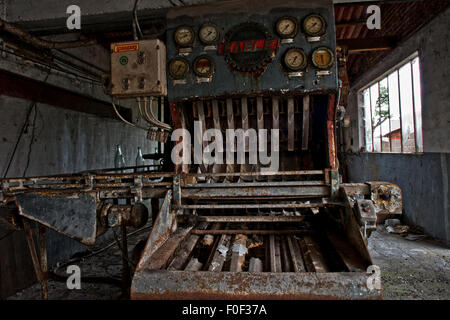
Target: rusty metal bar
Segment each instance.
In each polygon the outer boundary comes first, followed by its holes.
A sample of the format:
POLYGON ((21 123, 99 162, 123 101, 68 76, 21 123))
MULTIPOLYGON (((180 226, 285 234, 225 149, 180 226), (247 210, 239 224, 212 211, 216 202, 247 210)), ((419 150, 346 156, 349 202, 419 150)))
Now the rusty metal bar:
POLYGON ((210 271, 218 272, 221 271, 225 262, 227 254, 228 253, 231 239, 231 237, 232 236, 223 234, 219 240, 212 259, 208 269, 210 271))
MULTIPOLYGON (((198 241, 200 237, 192 233, 188 238, 180 247, 174 255, 175 257, 169 265, 168 270, 182 270, 188 260, 198 241)), ((206 229, 209 223, 202 223, 197 227, 201 230, 206 229)))
POLYGON ((270 255, 269 253, 270 263, 270 268, 271 272, 282 272, 281 266, 281 262, 280 247, 279 238, 274 235, 276 234, 271 234, 269 237, 269 249, 270 255))
POLYGON ((315 272, 327 272, 328 270, 323 256, 320 250, 318 249, 317 244, 312 238, 308 236, 304 236, 303 239, 304 242, 308 251, 309 256, 314 266, 315 272))
POLYGON ((288 98, 288 151, 294 151, 295 149, 295 125, 294 121, 295 117, 294 108, 294 100, 292 97, 288 98))
POLYGON ((310 97, 311 96, 307 95, 303 97, 303 116, 302 137, 302 150, 308 150, 309 130, 309 120, 310 112, 309 114, 310 104, 310 97))
POLYGON ((148 271, 144 270, 135 275, 132 290, 132 299, 178 299, 182 300, 199 299, 230 299, 234 300, 239 299, 340 299, 381 299, 381 290, 368 290, 367 281, 370 274, 364 273, 335 272, 331 273, 282 273, 260 272, 210 272, 206 271, 196 272, 170 271, 163 270, 159 271, 148 271))
POLYGON ((48 300, 48 295, 47 274, 48 270, 47 259, 46 237, 46 231, 45 227, 40 225, 39 228, 39 238, 40 258, 40 262, 42 277, 41 286, 42 284, 42 299, 44 300, 48 300))
POLYGON ((289 258, 289 255, 287 245, 287 237, 285 236, 281 236, 280 238, 281 250, 281 254, 283 265, 283 271, 286 272, 292 272, 291 265, 292 264, 289 258))
MULTIPOLYGON (((304 220, 304 216, 197 216, 197 221, 202 222, 259 222, 301 222, 304 220)), ((208 230, 211 232, 214 230, 208 230)))
MULTIPOLYGON (((226 105, 227 123, 227 129, 234 129, 235 127, 234 113, 233 106, 233 100, 229 97, 226 101, 226 105)), ((229 174, 234 172, 234 169, 232 164, 227 163, 226 168, 227 173, 229 174)), ((233 150, 236 150, 235 147, 236 142, 234 140, 233 143, 233 150)))
MULTIPOLYGON (((192 173, 184 175, 185 176, 211 177, 225 176, 227 177, 234 176, 232 177, 247 176, 273 176, 273 172, 247 172, 243 173, 212 173, 192 174, 192 173)), ((290 176, 315 175, 322 175, 326 172, 323 170, 299 170, 297 171, 281 171, 276 173, 277 176, 290 176)))
POLYGON ((191 231, 192 227, 185 228, 179 228, 170 236, 166 242, 159 247, 150 258, 148 263, 143 267, 149 270, 156 270, 165 268, 168 263, 170 258, 171 258, 181 242, 182 242, 191 231))
POLYGON ((333 170, 337 170, 337 157, 335 139, 335 94, 330 94, 328 101, 328 116, 327 125, 328 147, 328 153, 329 167, 333 170))
POLYGON ((305 268, 304 266, 300 248, 296 240, 291 237, 287 237, 288 248, 289 250, 294 271, 297 272, 305 272, 305 268))
POLYGON ((246 235, 242 234, 237 234, 234 239, 232 247, 232 251, 230 267, 230 272, 241 272, 244 264, 247 252, 247 241, 248 239, 246 235))
POLYGON ((274 96, 272 99, 272 125, 273 129, 279 129, 279 98, 274 96))
POLYGON ((182 209, 258 209, 281 208, 317 208, 321 207, 342 206, 345 204, 341 203, 336 203, 326 202, 324 203, 287 203, 259 204, 261 203, 255 204, 208 204, 186 205, 182 205, 182 209))
POLYGON ((276 187, 299 186, 321 186, 328 185, 323 181, 293 181, 275 182, 271 181, 269 182, 243 182, 231 184, 217 183, 212 183, 204 184, 206 183, 191 184, 187 184, 184 188, 228 188, 233 187, 237 188, 248 187, 276 187))
MULTIPOLYGON (((241 100, 241 106, 242 124, 242 128, 244 131, 245 132, 249 129, 248 108, 247 97, 242 97, 241 100)), ((245 149, 244 147, 245 152, 248 152, 249 148, 249 139, 248 135, 245 135, 244 138, 244 143, 245 149)))
POLYGON ((37 280, 40 282, 41 286, 42 294, 42 298, 47 297, 47 286, 44 273, 43 275, 41 264, 37 254, 36 248, 33 236, 33 232, 28 219, 23 219, 23 224, 26 238, 30 254, 32 259, 33 265, 37 280))
POLYGON ((265 151, 265 147, 266 145, 265 143, 261 143, 262 139, 262 130, 265 129, 264 122, 264 111, 263 100, 262 96, 258 96, 256 99, 257 105, 257 121, 258 137, 259 145, 262 149, 258 151, 260 152, 265 151))
POLYGON ((182 190, 182 197, 189 199, 234 199, 257 198, 294 198, 313 197, 317 198, 328 197, 330 194, 330 190, 329 186, 301 186, 297 187, 289 186, 287 187, 260 187, 256 188, 252 187, 243 187, 239 188, 233 187, 201 188, 187 188, 182 190))
POLYGON ((203 235, 207 234, 218 235, 235 235, 239 234, 258 235, 298 235, 313 234, 314 232, 310 230, 248 230, 244 229, 240 230, 235 230, 228 229, 224 230, 192 230, 191 233, 197 235, 203 235))

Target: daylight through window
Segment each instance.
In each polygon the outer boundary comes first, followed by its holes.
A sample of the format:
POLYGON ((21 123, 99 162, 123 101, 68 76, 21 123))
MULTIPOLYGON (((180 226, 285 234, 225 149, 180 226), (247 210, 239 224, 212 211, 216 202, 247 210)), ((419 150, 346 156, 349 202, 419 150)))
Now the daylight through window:
POLYGON ((373 152, 414 153, 423 151, 422 128, 422 113, 419 58, 414 57, 382 79, 362 90, 362 99, 364 111, 364 119, 366 151, 373 152))

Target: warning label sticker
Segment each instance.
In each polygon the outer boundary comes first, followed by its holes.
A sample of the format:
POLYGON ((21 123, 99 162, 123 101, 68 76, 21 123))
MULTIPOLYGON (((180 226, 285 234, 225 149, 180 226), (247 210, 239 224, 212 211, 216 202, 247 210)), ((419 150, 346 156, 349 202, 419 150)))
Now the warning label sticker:
POLYGON ((139 50, 139 43, 135 43, 131 44, 127 44, 115 45, 114 48, 114 52, 116 53, 120 52, 137 51, 139 50))

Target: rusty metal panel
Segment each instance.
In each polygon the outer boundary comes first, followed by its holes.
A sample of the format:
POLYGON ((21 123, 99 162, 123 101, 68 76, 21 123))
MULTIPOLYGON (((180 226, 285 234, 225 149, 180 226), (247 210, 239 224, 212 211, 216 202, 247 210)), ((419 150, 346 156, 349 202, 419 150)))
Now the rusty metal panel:
POLYGON ((142 268, 142 265, 147 263, 149 258, 169 237, 177 229, 176 214, 171 212, 171 203, 172 192, 170 189, 166 194, 157 217, 153 224, 153 228, 147 241, 144 253, 138 266, 138 268, 142 268))
POLYGON ((368 290, 367 285, 367 280, 370 274, 364 273, 294 273, 246 272, 213 272, 155 271, 143 270, 135 273, 130 294, 132 299, 178 299, 182 300, 211 299, 381 299, 381 290, 368 290))
POLYGON ((88 245, 94 244, 96 238, 98 225, 97 218, 97 203, 95 193, 91 193, 56 195, 58 194, 47 195, 43 193, 25 193, 16 195, 16 198, 19 209, 19 214, 44 225, 64 235, 88 245))

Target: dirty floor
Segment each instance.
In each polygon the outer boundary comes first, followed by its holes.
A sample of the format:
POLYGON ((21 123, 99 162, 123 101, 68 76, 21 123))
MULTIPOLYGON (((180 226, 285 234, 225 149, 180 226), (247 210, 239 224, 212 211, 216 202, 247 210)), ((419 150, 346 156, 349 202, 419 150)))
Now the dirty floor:
MULTIPOLYGON (((425 239, 413 241, 405 239, 399 235, 387 233, 382 226, 377 231, 373 233, 369 239, 369 248, 375 265, 380 267, 382 280, 383 298, 387 300, 408 299, 415 299, 450 300, 450 248, 445 246, 438 242, 430 239, 425 239)), ((81 290, 68 290, 65 282, 49 281, 49 299, 63 300, 92 299, 112 300, 121 299, 121 290, 119 285, 100 283, 92 283, 92 281, 103 281, 97 277, 120 279, 121 273, 121 257, 119 247, 115 243, 110 248, 95 255, 74 263, 81 268, 82 277, 93 277, 90 282, 82 281, 81 290)), ((40 284, 35 285, 24 290, 9 298, 11 300, 40 299, 40 284)), ((149 232, 148 228, 129 237, 129 251, 141 240, 145 240, 149 232)), ((58 274, 63 275, 66 267, 58 269, 58 274)))

